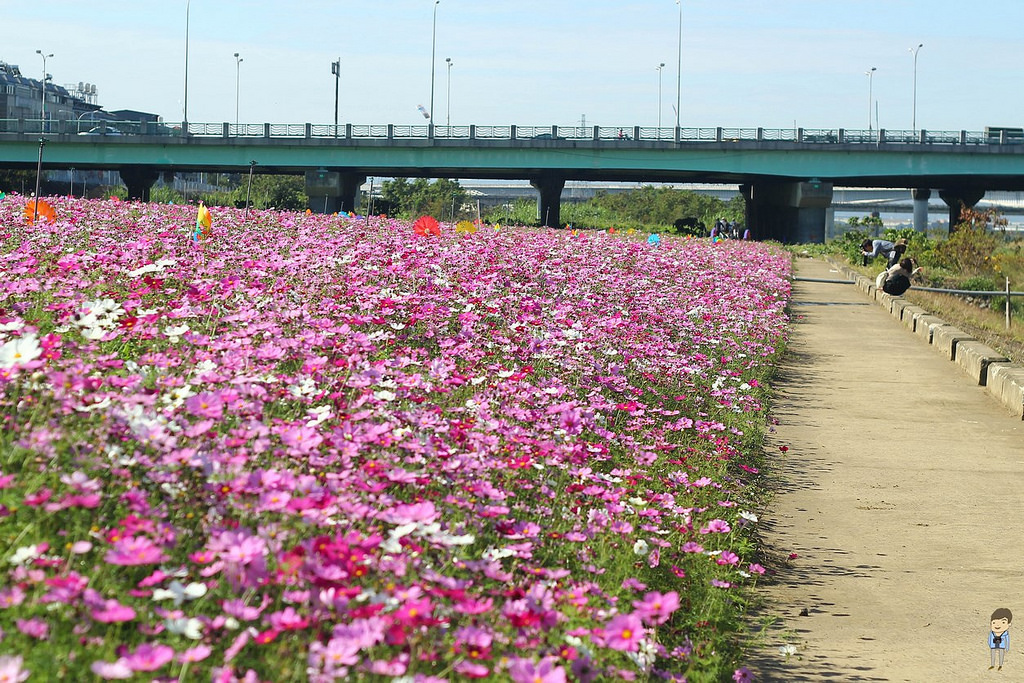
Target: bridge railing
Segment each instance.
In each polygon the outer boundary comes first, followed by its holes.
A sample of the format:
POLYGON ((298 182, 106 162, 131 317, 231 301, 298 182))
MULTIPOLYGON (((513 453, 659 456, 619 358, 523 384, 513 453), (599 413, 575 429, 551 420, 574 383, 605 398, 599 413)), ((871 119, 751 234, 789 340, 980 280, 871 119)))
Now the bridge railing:
POLYGON ((810 145, 965 145, 1024 146, 1024 137, 1001 132, 950 131, 869 129, 689 127, 513 125, 358 124, 216 123, 192 122, 177 125, 151 121, 71 120, 20 119, 0 119, 0 139, 7 135, 106 136, 158 136, 200 138, 247 138, 365 140, 473 140, 547 142, 605 142, 621 144, 671 143, 678 144, 703 143, 776 142, 810 145))

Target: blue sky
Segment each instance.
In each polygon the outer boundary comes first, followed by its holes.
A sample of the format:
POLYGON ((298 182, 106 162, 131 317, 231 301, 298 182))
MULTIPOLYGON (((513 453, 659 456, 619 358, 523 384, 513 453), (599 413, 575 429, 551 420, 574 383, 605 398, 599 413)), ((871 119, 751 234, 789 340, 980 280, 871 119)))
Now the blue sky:
MULTIPOLYGON (((673 125, 679 75, 682 126, 866 129, 868 125, 907 130, 912 128, 914 60, 909 48, 918 45, 916 127, 937 130, 980 130, 987 125, 1024 126, 1024 93, 1019 69, 1024 60, 1024 1, 1015 0, 682 0, 682 70, 677 69, 679 6, 672 0, 514 0, 440 0, 437 10, 433 121, 455 125, 580 125, 634 126, 673 125), (447 57, 452 58, 449 105, 447 57), (657 65, 662 62, 660 106, 657 65)), ((430 107, 433 0, 306 0, 300 3, 257 0, 190 0, 188 103, 190 122, 235 121, 236 51, 243 59, 238 74, 240 122, 331 123, 335 112, 331 61, 342 59, 340 122, 413 124, 425 122, 416 106, 430 107)), ((186 0, 40 0, 0 0, 4 37, 0 45, 0 60, 19 65, 26 75, 39 79, 43 66, 36 49, 55 54, 46 64, 56 84, 95 83, 104 108, 145 110, 179 122, 183 114, 186 0)))

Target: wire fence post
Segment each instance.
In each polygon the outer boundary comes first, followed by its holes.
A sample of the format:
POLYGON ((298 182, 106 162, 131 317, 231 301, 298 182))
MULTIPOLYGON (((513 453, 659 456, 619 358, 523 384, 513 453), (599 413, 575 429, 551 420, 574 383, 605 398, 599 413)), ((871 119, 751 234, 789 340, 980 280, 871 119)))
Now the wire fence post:
POLYGON ((1006 301, 1005 306, 1005 325, 1007 330, 1010 330, 1011 326, 1011 293, 1009 279, 1007 276, 1005 280, 1006 301))

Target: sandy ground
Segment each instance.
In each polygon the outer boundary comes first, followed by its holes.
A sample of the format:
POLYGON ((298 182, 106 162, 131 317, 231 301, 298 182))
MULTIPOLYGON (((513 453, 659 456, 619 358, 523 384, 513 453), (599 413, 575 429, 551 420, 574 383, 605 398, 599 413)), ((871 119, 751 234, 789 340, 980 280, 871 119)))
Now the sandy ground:
MULTIPOLYGON (((793 325, 788 355, 780 369, 774 413, 779 422, 769 441, 777 492, 759 521, 764 542, 774 555, 773 574, 759 589, 767 601, 754 616, 774 618, 748 665, 759 681, 1024 681, 1024 426, 956 367, 852 285, 794 282, 793 325), (1002 670, 989 670, 988 630, 991 613, 1001 606, 1013 610, 1020 622, 1011 624, 1011 645, 1002 670), (787 642, 798 650, 787 659, 778 650, 787 642)), ((798 277, 844 279, 822 261, 803 259, 796 264, 798 277)))

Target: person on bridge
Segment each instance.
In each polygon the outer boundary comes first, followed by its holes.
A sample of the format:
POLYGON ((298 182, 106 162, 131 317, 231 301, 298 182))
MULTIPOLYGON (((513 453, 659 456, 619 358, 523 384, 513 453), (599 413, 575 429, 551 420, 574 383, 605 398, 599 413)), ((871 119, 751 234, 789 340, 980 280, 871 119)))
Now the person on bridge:
POLYGON ((871 260, 880 255, 885 256, 887 260, 895 249, 896 243, 886 240, 877 239, 875 240, 864 240, 861 245, 864 266, 868 266, 871 260))

